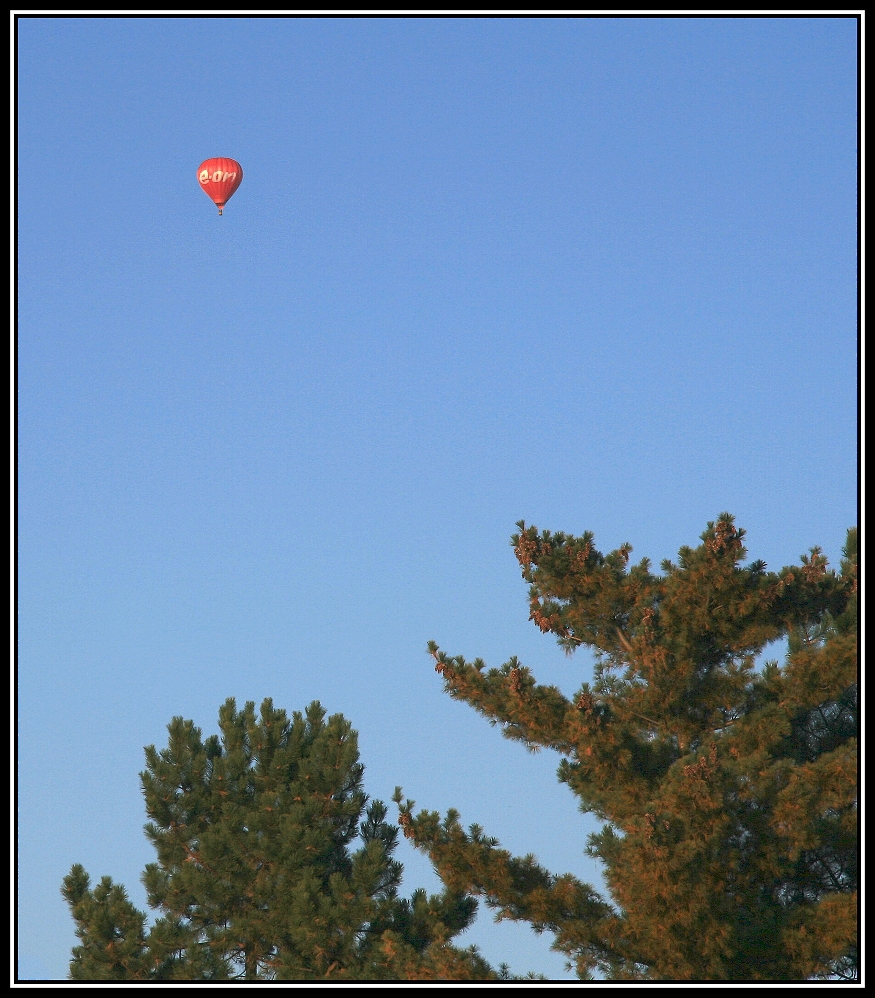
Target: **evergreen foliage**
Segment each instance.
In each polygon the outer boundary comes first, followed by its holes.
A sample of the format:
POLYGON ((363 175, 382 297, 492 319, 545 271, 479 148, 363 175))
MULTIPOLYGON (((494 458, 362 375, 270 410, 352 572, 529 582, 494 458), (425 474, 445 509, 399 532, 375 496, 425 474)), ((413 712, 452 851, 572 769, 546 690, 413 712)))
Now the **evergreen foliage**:
POLYGON ((290 719, 267 698, 257 718, 253 702, 239 712, 231 698, 220 708, 220 735, 204 739, 196 725, 177 716, 170 724, 167 749, 148 748, 141 780, 149 819, 145 832, 157 850, 157 862, 147 865, 143 878, 150 906, 161 913, 150 929, 123 889, 105 876, 93 890, 83 866, 74 865, 61 890, 71 909, 80 942, 71 955, 70 979, 80 981, 261 981, 494 980, 500 978, 473 949, 457 949, 449 941, 473 921, 477 901, 451 889, 433 897, 418 889, 409 900, 398 896, 402 865, 392 857, 399 829, 386 822, 386 806, 363 793, 356 733, 340 714, 327 718, 318 702, 290 719))
POLYGON ((630 545, 603 556, 590 535, 549 534, 520 523, 512 542, 530 591, 530 619, 570 652, 582 644, 596 652, 595 677, 568 700, 556 687, 542 685, 514 658, 499 669, 447 655, 431 642, 429 649, 449 695, 468 704, 532 750, 547 746, 563 756, 557 775, 604 825, 590 840, 588 852, 603 861, 610 901, 571 875, 557 876, 540 867, 533 856, 514 858, 474 824, 465 832, 457 813, 413 812, 414 803, 395 794, 405 835, 430 856, 447 888, 480 896, 502 917, 523 921, 555 935, 554 948, 566 954, 584 980, 597 972, 611 980, 732 981, 856 980, 857 976, 857 530, 850 530, 838 576, 816 548, 796 566, 769 573, 762 561, 744 565, 743 531, 725 513, 703 533, 701 546, 681 549, 677 564, 666 561, 656 575, 647 560, 629 566, 630 545), (787 661, 757 668, 755 658, 769 642, 789 638, 787 661))

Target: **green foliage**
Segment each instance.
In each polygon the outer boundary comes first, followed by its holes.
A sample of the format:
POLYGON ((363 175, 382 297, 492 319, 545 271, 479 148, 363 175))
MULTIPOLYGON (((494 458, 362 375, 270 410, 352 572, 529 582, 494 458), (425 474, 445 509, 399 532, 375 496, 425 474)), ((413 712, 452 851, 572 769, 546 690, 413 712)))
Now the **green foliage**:
POLYGON ((589 854, 603 861, 611 903, 571 876, 553 876, 530 857, 514 858, 474 825, 466 833, 456 814, 413 813, 413 803, 395 793, 405 834, 430 856, 446 885, 457 891, 478 894, 503 917, 529 922, 537 931, 550 931, 584 980, 596 971, 614 980, 782 981, 856 978, 857 834, 857 540, 850 530, 839 576, 816 548, 796 567, 768 573, 762 561, 744 565, 743 533, 725 513, 707 528, 697 549, 686 547, 656 575, 647 560, 630 567, 628 544, 605 556, 595 549, 592 536, 553 535, 522 524, 512 541, 530 591, 530 619, 570 652, 584 644, 596 652, 595 679, 569 700, 555 687, 541 685, 515 658, 498 670, 429 648, 449 696, 464 701, 529 748, 550 747, 563 756, 557 775, 605 826, 590 839, 589 854), (756 668, 755 658, 769 642, 789 638, 788 660, 756 668))
POLYGON ((148 959, 145 949, 145 916, 130 903, 122 886, 113 884, 111 878, 105 876, 92 892, 89 877, 81 865, 75 864, 63 882, 62 893, 70 907, 77 925, 77 935, 83 943, 74 949, 70 969, 70 979, 75 980, 109 981, 120 980, 145 980, 148 974, 148 959))
POLYGON ((220 735, 205 738, 190 720, 172 719, 167 749, 146 748, 147 769, 140 774, 149 821, 145 831, 157 851, 157 862, 147 865, 143 878, 150 906, 161 914, 147 932, 145 916, 130 904, 123 889, 105 877, 92 892, 84 868, 74 865, 61 891, 71 908, 81 944, 74 948, 69 974, 72 980, 215 981, 250 980, 300 981, 485 980, 500 978, 473 949, 455 949, 449 941, 473 921, 477 902, 452 889, 431 897, 418 890, 410 900, 397 897, 402 865, 392 857, 399 829, 386 822, 386 806, 364 794, 355 732, 341 714, 327 718, 318 702, 290 719, 265 699, 258 717, 251 702, 240 712, 231 698, 220 708, 220 735))

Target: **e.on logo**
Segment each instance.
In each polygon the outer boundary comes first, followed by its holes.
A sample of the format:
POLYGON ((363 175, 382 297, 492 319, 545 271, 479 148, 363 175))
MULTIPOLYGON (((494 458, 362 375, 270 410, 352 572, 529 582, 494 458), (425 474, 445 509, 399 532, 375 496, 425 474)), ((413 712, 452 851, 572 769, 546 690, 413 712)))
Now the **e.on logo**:
POLYGON ((201 183, 206 183, 211 180, 214 182, 221 182, 234 181, 237 175, 236 171, 230 173, 222 170, 217 170, 211 176, 208 170, 203 170, 200 174, 199 178, 201 183))
POLYGON ((243 170, 238 162, 229 158, 215 158, 204 161, 199 167, 197 174, 201 187, 216 205, 221 216, 225 204, 238 188, 243 178, 243 170))

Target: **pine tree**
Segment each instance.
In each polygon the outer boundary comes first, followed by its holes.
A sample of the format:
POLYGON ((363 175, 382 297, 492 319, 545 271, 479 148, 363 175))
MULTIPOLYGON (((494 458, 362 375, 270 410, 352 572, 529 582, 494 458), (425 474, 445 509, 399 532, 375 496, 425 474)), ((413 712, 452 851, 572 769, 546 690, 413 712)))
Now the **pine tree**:
POLYGON ((700 547, 681 549, 677 565, 667 561, 657 575, 646 561, 629 566, 630 545, 602 556, 591 536, 552 535, 521 523, 512 543, 530 589, 530 619, 570 653, 581 644, 595 650, 595 677, 568 700, 556 687, 542 685, 514 658, 498 670, 429 648, 449 696, 467 703, 530 749, 551 748, 563 757, 557 775, 604 826, 590 838, 589 854, 603 862, 610 899, 569 875, 553 875, 531 856, 515 858, 474 824, 465 832, 457 813, 413 812, 414 803, 395 794, 404 833, 430 857, 447 887, 481 896, 503 918, 517 919, 555 935, 554 948, 568 955, 583 980, 596 973, 613 980, 752 981, 856 980, 857 973, 857 567, 856 530, 850 531, 839 576, 816 548, 797 566, 769 573, 761 560, 744 566, 743 531, 725 513, 703 533, 700 547), (787 661, 757 666, 757 657, 769 642, 788 637, 787 661))
POLYGON ((457 949, 449 941, 473 921, 477 901, 451 889, 433 897, 418 889, 409 900, 398 896, 402 865, 392 857, 399 829, 386 821, 386 806, 365 796, 356 733, 340 714, 327 718, 318 702, 290 719, 267 698, 257 718, 253 702, 239 712, 231 698, 220 708, 220 734, 205 739, 193 722, 177 717, 169 724, 169 746, 160 752, 149 745, 141 779, 149 819, 145 832, 157 850, 157 862, 148 865, 143 876, 149 904, 161 914, 150 928, 121 887, 105 876, 92 891, 86 870, 75 864, 61 890, 71 908, 80 942, 71 955, 70 979, 82 981, 241 981, 486 980, 499 977, 473 949, 457 949))

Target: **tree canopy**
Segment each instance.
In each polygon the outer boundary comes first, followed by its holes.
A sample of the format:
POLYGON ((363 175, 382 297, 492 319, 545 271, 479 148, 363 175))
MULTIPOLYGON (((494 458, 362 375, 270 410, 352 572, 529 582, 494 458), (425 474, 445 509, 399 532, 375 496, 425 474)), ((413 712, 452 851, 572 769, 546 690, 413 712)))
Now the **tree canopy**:
POLYGON ((397 896, 403 868, 393 857, 399 828, 387 822, 385 805, 366 796, 355 731, 339 713, 327 719, 318 702, 290 718, 266 699, 258 717, 252 702, 239 711, 231 698, 219 710, 220 734, 205 738, 191 720, 172 719, 167 749, 147 748, 142 784, 149 821, 145 830, 158 855, 142 875, 150 906, 161 914, 150 928, 123 888, 105 876, 92 890, 87 872, 77 863, 65 879, 62 892, 71 908, 80 942, 72 951, 71 980, 106 981, 275 980, 279 981, 484 980, 499 978, 473 947, 459 950, 450 941, 474 919, 477 901, 452 889, 431 897, 419 889, 408 899, 397 896))
POLYGON ((566 954, 584 980, 597 973, 612 980, 785 981, 820 979, 854 980, 857 974, 857 530, 849 530, 839 575, 816 547, 795 566, 771 573, 761 560, 745 564, 744 532, 724 513, 702 535, 699 547, 685 547, 656 574, 646 559, 630 566, 630 545, 602 555, 589 532, 577 537, 520 525, 511 542, 530 590, 530 619, 570 653, 584 645, 595 652, 594 682, 584 682, 572 697, 542 684, 515 657, 498 669, 428 646, 449 695, 472 706, 511 739, 561 754, 558 776, 603 825, 590 839, 588 853, 603 861, 609 899, 569 874, 557 875, 541 867, 534 856, 514 857, 475 824, 465 830, 457 813, 414 812, 414 803, 396 792, 401 826, 416 846, 429 855, 448 890, 482 896, 500 917, 523 921, 555 935, 554 948, 566 954), (786 661, 757 661, 768 643, 787 638, 786 661))

